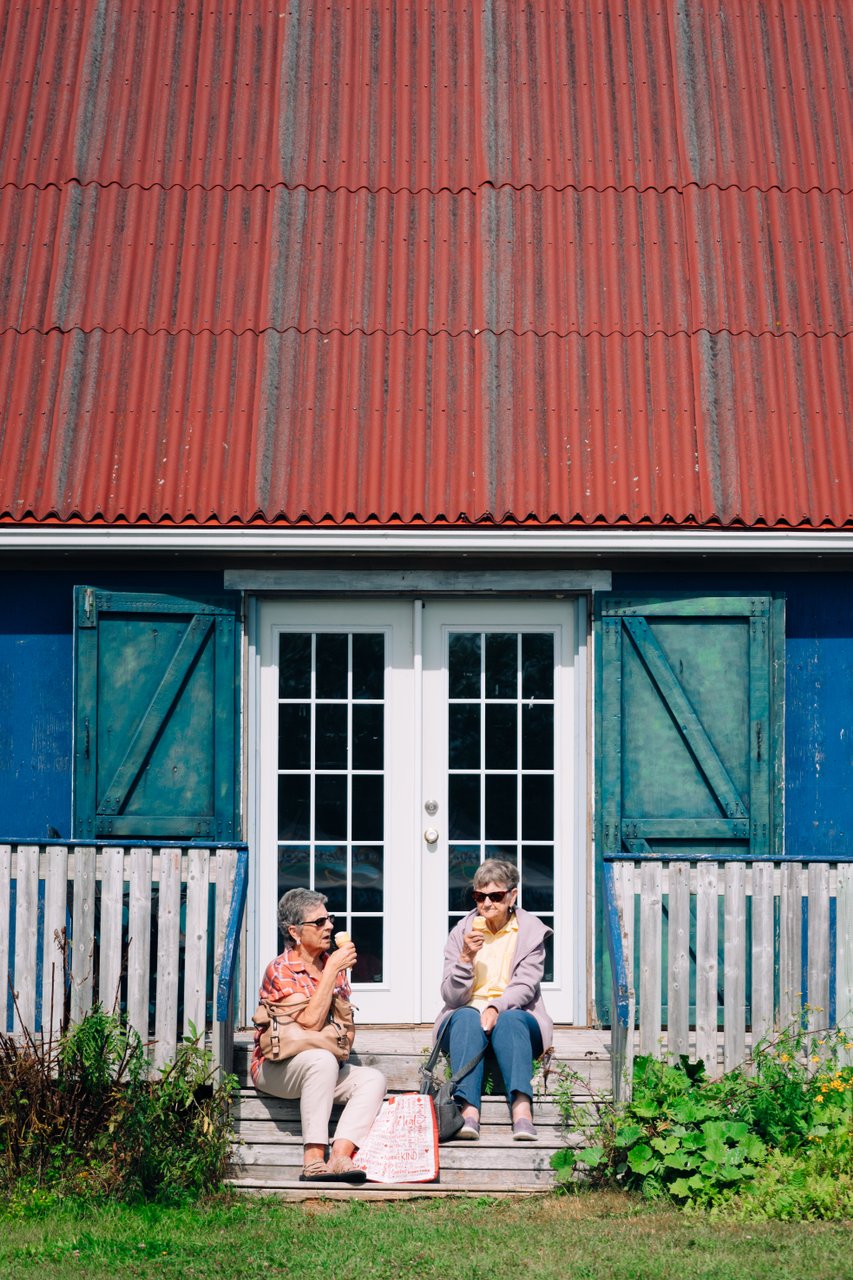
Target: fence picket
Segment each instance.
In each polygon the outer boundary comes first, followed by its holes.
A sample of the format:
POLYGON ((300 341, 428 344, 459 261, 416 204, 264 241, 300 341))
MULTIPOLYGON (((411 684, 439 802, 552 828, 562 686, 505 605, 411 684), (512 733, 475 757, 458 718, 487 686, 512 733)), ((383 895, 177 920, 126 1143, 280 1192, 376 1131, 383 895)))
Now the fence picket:
POLYGON ((187 863, 186 947, 185 951, 184 1036, 191 1035, 191 1023, 198 1031, 206 1026, 207 935, 209 890, 209 850, 190 848, 187 863))
POLYGON ((838 865, 837 874, 836 920, 836 1023, 845 1029, 848 1039, 848 1046, 842 1050, 841 1059, 844 1065, 853 1065, 853 864, 838 865))
POLYGON ((11 874, 12 854, 11 845, 0 845, 0 1028, 4 1033, 11 1028, 7 1018, 7 1007, 11 981, 9 945, 11 934, 11 874))
POLYGON ((127 1019, 145 1042, 149 1039, 150 959, 152 851, 149 847, 131 849, 129 857, 129 906, 127 980, 127 1019))
POLYGON ((629 992, 629 1007, 627 1032, 625 1040, 624 1069, 624 1079, 621 1083, 626 1097, 630 1097, 632 1082, 636 1035, 636 981, 634 947, 635 931, 635 865, 630 861, 617 864, 616 888, 621 910, 626 976, 629 992))
POLYGON ((617 878, 617 888, 619 889, 624 931, 626 972, 629 988, 634 991, 636 998, 637 976, 635 970, 635 868, 632 862, 617 863, 617 871, 621 871, 621 879, 617 878))
POLYGON ((643 862, 641 872, 640 929, 640 1054, 658 1054, 660 1047, 662 1015, 661 1001, 662 963, 662 870, 660 862, 651 860, 643 862))
POLYGON ((212 1041, 215 1065, 229 1071, 231 1063, 225 1060, 227 1056, 223 1031, 226 1024, 220 1023, 217 1016, 217 991, 224 950, 230 906, 235 880, 237 865, 237 851, 221 849, 216 852, 215 865, 215 935, 213 980, 212 1041))
POLYGON ((689 946, 690 936, 690 864, 686 863, 671 863, 668 869, 669 879, 668 905, 669 909, 668 942, 669 967, 668 988, 668 1054, 674 1058, 689 1052, 689 1018, 690 962, 689 946))
POLYGON ((63 1014, 65 986, 65 938, 68 896, 68 849, 64 846, 54 846, 45 851, 45 870, 44 913, 42 959, 42 1030, 47 1038, 54 1040, 59 1031, 63 1014))
POLYGON ((18 846, 16 876, 16 918, 14 982, 17 999, 17 1009, 13 1023, 16 1033, 25 1028, 31 1033, 35 1033, 36 991, 36 974, 39 850, 39 846, 18 846))
POLYGON ((696 948, 696 1057, 704 1062, 709 1074, 717 1074, 717 1037, 718 903, 718 864, 701 862, 697 868, 696 948))
POLYGON ((746 868, 744 863, 729 862, 725 864, 724 878, 725 890, 724 915, 724 1070, 728 1071, 743 1062, 745 1055, 746 995, 746 868))
POLYGON ((808 1024, 810 1029, 815 1031, 827 1028, 829 1019, 829 868, 826 863, 810 863, 808 868, 808 1024))
POLYGON ((786 862, 781 865, 780 915, 779 1004, 779 1023, 784 1029, 800 1018, 802 1002, 802 868, 800 862, 786 862))
POLYGON ((177 1033, 181 895, 181 868, 182 858, 180 849, 164 848, 159 853, 158 943, 155 1014, 155 1043, 153 1047, 153 1064, 159 1070, 175 1057, 177 1033))
POLYGON ((93 997, 94 952, 95 940, 95 881, 96 851, 94 847, 77 847, 74 852, 74 904, 71 963, 71 1020, 76 1023, 91 1009, 93 997))
POLYGON ((752 968, 751 1013, 752 1039, 753 1044, 768 1036, 773 1029, 774 999, 774 868, 772 863, 755 863, 751 869, 752 881, 752 968))
POLYGON ((104 848, 101 854, 101 897, 100 942, 98 999, 107 1011, 114 1011, 120 1007, 123 943, 124 851, 121 847, 104 848))

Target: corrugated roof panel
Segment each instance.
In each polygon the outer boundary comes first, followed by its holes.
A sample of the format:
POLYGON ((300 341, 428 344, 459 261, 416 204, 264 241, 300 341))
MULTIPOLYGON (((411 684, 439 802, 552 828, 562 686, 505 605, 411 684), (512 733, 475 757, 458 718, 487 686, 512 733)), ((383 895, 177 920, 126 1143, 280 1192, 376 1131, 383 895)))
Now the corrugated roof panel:
POLYGON ((242 331, 267 329, 459 332, 677 331, 688 328, 687 257, 683 241, 681 198, 677 193, 563 192, 483 188, 479 193, 417 193, 242 190, 81 186, 72 182, 61 187, 6 189, 0 197, 0 252, 6 265, 0 281, 0 320, 16 328, 242 331), (663 286, 660 271, 649 272, 648 287, 640 264, 648 250, 657 258, 665 251, 670 284, 663 286))
POLYGON ((839 525, 853 520, 853 452, 847 424, 853 410, 847 371, 853 358, 853 339, 726 335, 580 337, 317 334, 90 335, 4 334, 0 340, 0 401, 6 406, 0 465, 6 495, 2 517, 16 520, 51 517, 120 520, 417 521, 699 522, 839 525))
POLYGON ((846 333, 853 329, 853 197, 836 192, 789 193, 687 188, 687 192, 543 191, 485 188, 476 194, 300 191, 109 188, 71 185, 5 190, 0 198, 0 320, 4 327, 213 332, 277 329, 405 332, 668 333, 697 331, 846 333))
POLYGON ((849 107, 853 20, 849 6, 801 0, 731 5, 698 0, 663 5, 657 0, 580 0, 576 3, 519 6, 517 1, 413 0, 404 6, 375 0, 353 5, 217 0, 191 6, 104 4, 90 0, 74 5, 4 0, 0 76, 0 176, 19 185, 69 181, 144 185, 265 186, 476 190, 482 185, 667 188, 689 183, 791 188, 852 189, 853 123, 849 107))
POLYGON ((668 6, 672 34, 679 123, 680 170, 686 180, 706 184, 850 191, 853 180, 853 113, 849 110, 853 67, 853 7, 843 3, 816 3, 812 0, 752 0, 735 4, 688 0, 668 6))
POLYGON ((415 0, 409 5, 214 0, 143 6, 0 1, 0 405, 0 519, 339 520, 842 524, 853 521, 849 368, 853 312, 851 256, 853 11, 830 0, 678 0, 580 0, 520 6, 513 0, 415 0))

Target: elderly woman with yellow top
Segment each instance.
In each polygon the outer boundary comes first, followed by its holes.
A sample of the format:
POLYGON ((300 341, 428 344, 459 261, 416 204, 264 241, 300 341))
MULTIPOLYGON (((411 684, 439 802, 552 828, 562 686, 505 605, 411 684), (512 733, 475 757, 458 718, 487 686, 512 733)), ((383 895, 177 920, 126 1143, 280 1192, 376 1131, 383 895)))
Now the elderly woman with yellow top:
MULTIPOLYGON (((520 1141, 536 1139, 532 1113, 532 1061, 552 1046, 553 1023, 545 1010, 540 989, 545 963, 545 941, 552 931, 536 916, 516 907, 519 877, 515 865, 501 860, 487 860, 480 865, 473 879, 474 909, 452 929, 446 944, 441 994, 445 1004, 435 1023, 435 1032, 450 1057, 452 1072, 458 1072, 490 1043, 503 1079, 511 1111, 513 1139, 520 1141)), ((454 1094, 464 1121, 457 1138, 479 1140, 481 1095, 485 1068, 483 1057, 458 1083, 454 1094)))

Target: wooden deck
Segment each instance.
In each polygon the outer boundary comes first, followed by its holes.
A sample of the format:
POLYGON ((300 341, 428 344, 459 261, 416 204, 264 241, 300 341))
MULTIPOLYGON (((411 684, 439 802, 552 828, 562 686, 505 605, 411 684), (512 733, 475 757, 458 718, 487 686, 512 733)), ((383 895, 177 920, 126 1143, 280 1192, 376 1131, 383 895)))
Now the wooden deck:
MULTIPOLYGON (((364 1187, 347 1189, 307 1187, 297 1181, 302 1159, 298 1104, 267 1097, 253 1089, 247 1076, 252 1039, 246 1032, 236 1034, 234 1067, 242 1088, 233 1109, 236 1134, 231 1184, 243 1190, 278 1195, 291 1201, 318 1198, 401 1199, 429 1196, 534 1194, 548 1191, 554 1183, 549 1159, 557 1148, 582 1139, 563 1133, 555 1104, 546 1094, 536 1101, 534 1109, 539 1138, 536 1143, 513 1143, 505 1098, 484 1098, 480 1143, 455 1142, 440 1147, 440 1175, 438 1183, 387 1186, 367 1183, 364 1187)), ((418 1088, 418 1070, 430 1042, 430 1025, 401 1027, 361 1026, 357 1033, 358 1061, 384 1071, 390 1092, 408 1092, 418 1088)), ((611 1085, 610 1032, 592 1029, 564 1027, 555 1030, 556 1061, 570 1065, 581 1074, 595 1093, 609 1093, 611 1085)))

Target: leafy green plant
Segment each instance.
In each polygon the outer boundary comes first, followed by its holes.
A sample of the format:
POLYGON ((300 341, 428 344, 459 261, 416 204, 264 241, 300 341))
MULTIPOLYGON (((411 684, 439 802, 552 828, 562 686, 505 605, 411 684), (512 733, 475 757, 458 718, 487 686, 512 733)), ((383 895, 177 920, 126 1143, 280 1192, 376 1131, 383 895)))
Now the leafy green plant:
MULTIPOLYGON (((839 1051, 847 1044, 842 1032, 816 1038, 796 1027, 773 1042, 757 1046, 752 1064, 709 1080, 702 1065, 683 1058, 671 1065, 646 1056, 635 1060, 632 1101, 620 1108, 598 1099, 585 1150, 562 1149, 551 1158, 560 1187, 620 1185, 652 1199, 664 1197, 686 1206, 732 1205, 737 1213, 782 1214, 785 1205, 797 1201, 779 1193, 777 1170, 797 1170, 796 1182, 816 1216, 827 1216, 829 1183, 823 1181, 850 1169, 853 1152, 853 1068, 838 1066, 839 1051)), ((556 1094, 565 1122, 576 1128, 583 1117, 574 1100, 567 1097, 568 1085, 556 1094)), ((831 1201, 838 1205, 840 1192, 831 1201)))
POLYGON ((237 1084, 233 1077, 217 1078, 211 1057, 195 1031, 179 1046, 175 1059, 158 1076, 150 1077, 147 1056, 139 1036, 119 1017, 96 1006, 78 1023, 54 1038, 0 1036, 0 1192, 20 1195, 22 1188, 50 1194, 100 1192, 124 1198, 174 1199, 212 1189, 221 1183, 228 1157, 230 1138, 229 1101, 237 1084))

